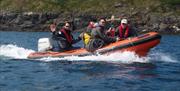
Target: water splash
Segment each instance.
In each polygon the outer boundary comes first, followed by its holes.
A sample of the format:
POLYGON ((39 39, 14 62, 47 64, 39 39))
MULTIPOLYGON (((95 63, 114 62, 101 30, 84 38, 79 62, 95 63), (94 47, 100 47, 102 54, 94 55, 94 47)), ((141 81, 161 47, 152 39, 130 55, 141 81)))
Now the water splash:
POLYGON ((172 55, 167 53, 158 52, 154 52, 149 55, 150 60, 155 61, 168 62, 174 63, 178 63, 178 62, 175 56, 172 55))
MULTIPOLYGON (((44 62, 57 61, 65 61, 63 60, 72 61, 97 61, 114 62, 125 63, 129 64, 134 62, 147 63, 153 61, 154 61, 171 62, 176 63, 178 62, 175 57, 171 56, 170 54, 158 52, 154 52, 150 53, 147 57, 140 57, 133 52, 120 52, 116 53, 113 53, 109 55, 93 55, 80 57, 76 56, 71 56, 60 58, 44 57, 46 58, 37 59, 39 62, 39 60, 44 62)), ((27 59, 27 56, 32 52, 34 52, 34 50, 26 49, 22 47, 19 47, 15 45, 11 44, 6 44, 8 45, 0 45, 0 56, 13 58, 16 59, 27 59)))
MULTIPOLYGON (((60 58, 56 57, 58 58, 45 57, 47 58, 36 59, 38 60, 46 62, 55 61, 60 61, 64 60, 71 61, 98 61, 115 62, 129 63, 136 62, 148 62, 148 59, 146 57, 142 58, 139 57, 139 56, 132 52, 124 52, 120 53, 113 53, 109 55, 93 55, 81 57, 76 56, 72 56, 60 58)), ((8 57, 16 59, 27 59, 27 56, 32 52, 34 52, 34 50, 26 49, 22 47, 18 47, 17 45, 9 44, 5 45, 1 45, 0 48, 0 56, 8 57)))
POLYGON ((47 62, 52 61, 59 61, 63 60, 74 61, 99 61, 112 62, 116 62, 125 63, 130 64, 128 63, 138 62, 145 63, 149 62, 148 57, 140 57, 133 52, 119 52, 117 53, 113 53, 109 55, 94 55, 81 57, 75 56, 71 56, 60 58, 52 58, 50 57, 38 59, 39 60, 47 62))
POLYGON ((81 57, 75 56, 71 56, 60 58, 55 58, 49 57, 38 59, 39 60, 44 62, 57 61, 67 60, 68 61, 103 61, 107 62, 120 63, 124 63, 128 64, 136 62, 142 63, 157 62, 157 61, 166 62, 178 63, 178 62, 175 57, 169 54, 165 53, 155 52, 151 53, 146 57, 140 57, 136 54, 133 52, 119 52, 117 53, 113 53, 109 55, 93 55, 81 57))
POLYGON ((33 50, 27 49, 20 47, 17 46, 12 44, 7 44, 9 45, 0 45, 0 56, 8 57, 18 59, 26 59, 28 55, 32 52, 35 52, 33 50))

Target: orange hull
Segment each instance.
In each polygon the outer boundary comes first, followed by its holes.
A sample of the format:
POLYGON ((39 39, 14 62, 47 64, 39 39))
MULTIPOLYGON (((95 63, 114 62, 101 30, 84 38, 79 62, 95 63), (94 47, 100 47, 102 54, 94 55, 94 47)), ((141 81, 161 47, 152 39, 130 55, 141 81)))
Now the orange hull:
POLYGON ((154 47, 158 44, 160 43, 161 36, 158 33, 154 32, 149 32, 151 33, 147 33, 136 37, 126 39, 126 40, 119 41, 114 43, 112 43, 104 47, 99 49, 92 53, 92 52, 85 51, 87 50, 83 48, 71 50, 63 52, 36 52, 32 53, 27 57, 30 58, 34 58, 51 57, 56 57, 73 56, 81 56, 92 55, 97 53, 104 54, 108 54, 114 52, 116 52, 121 51, 119 52, 126 51, 132 51, 139 55, 140 56, 146 56, 150 49, 154 47))

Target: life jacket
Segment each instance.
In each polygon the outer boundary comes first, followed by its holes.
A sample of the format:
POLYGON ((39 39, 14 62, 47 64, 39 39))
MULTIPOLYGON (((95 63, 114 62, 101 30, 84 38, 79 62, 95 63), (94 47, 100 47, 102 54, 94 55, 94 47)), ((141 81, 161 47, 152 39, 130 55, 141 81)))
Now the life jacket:
POLYGON ((88 27, 92 29, 93 27, 94 29, 94 24, 90 23, 89 23, 88 27))
POLYGON ((92 29, 96 27, 94 23, 93 24, 91 23, 90 22, 87 28, 87 30, 84 34, 83 32, 83 41, 85 45, 87 45, 91 39, 91 31, 94 30, 92 29))
POLYGON ((111 28, 109 32, 108 30, 108 36, 110 37, 114 37, 115 35, 115 29, 113 28, 111 28))
POLYGON ((89 42, 91 38, 91 37, 88 33, 84 33, 83 36, 83 41, 86 46, 89 42))
POLYGON ((70 44, 72 43, 73 39, 70 33, 69 35, 65 29, 61 29, 61 32, 63 32, 67 40, 70 44))
POLYGON ((119 37, 122 38, 127 38, 129 35, 129 28, 128 24, 124 30, 121 24, 118 28, 119 30, 119 37))

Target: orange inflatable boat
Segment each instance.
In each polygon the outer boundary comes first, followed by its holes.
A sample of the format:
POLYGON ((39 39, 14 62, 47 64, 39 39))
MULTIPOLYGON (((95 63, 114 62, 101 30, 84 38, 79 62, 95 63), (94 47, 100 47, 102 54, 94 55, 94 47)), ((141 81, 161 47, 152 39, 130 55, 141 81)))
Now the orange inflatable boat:
POLYGON ((146 56, 150 49, 154 47, 158 44, 160 43, 161 35, 157 34, 159 33, 154 32, 150 32, 150 33, 143 34, 136 37, 129 38, 124 40, 118 41, 114 43, 112 43, 97 50, 92 53, 93 52, 89 52, 85 50, 87 49, 82 48, 70 50, 62 52, 35 52, 28 55, 28 58, 33 58, 31 59, 35 58, 50 57, 57 57, 74 56, 82 56, 93 55, 98 53, 99 54, 109 54, 115 52, 129 51, 133 51, 134 52, 140 56, 146 56))

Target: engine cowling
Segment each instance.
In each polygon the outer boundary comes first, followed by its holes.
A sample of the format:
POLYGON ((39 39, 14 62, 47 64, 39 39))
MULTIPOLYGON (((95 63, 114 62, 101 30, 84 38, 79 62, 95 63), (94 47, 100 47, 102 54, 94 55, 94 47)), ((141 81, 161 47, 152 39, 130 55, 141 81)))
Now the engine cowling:
POLYGON ((44 52, 49 50, 52 49, 52 43, 50 38, 40 38, 38 41, 38 51, 40 52, 44 52))

